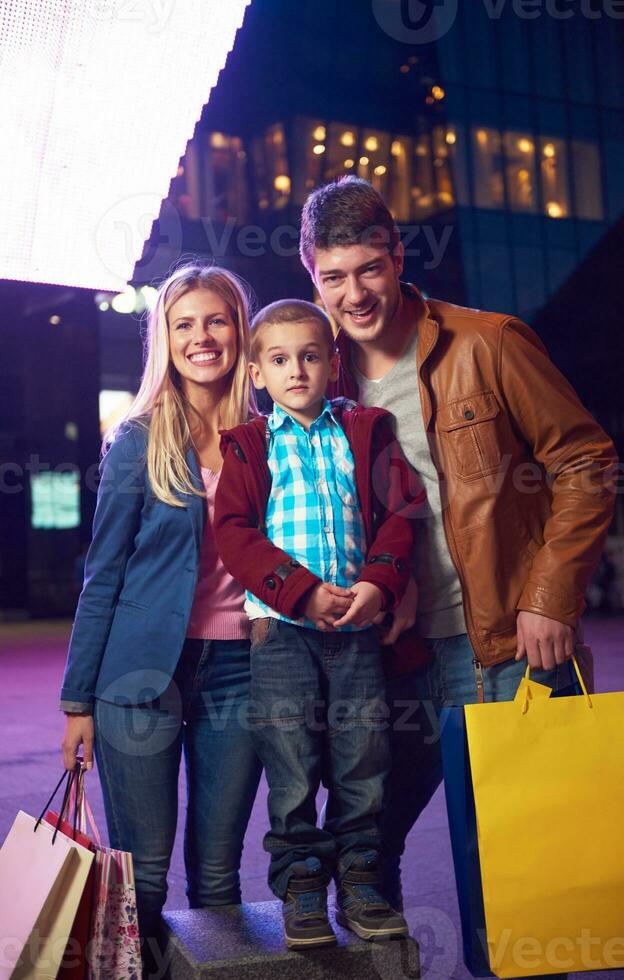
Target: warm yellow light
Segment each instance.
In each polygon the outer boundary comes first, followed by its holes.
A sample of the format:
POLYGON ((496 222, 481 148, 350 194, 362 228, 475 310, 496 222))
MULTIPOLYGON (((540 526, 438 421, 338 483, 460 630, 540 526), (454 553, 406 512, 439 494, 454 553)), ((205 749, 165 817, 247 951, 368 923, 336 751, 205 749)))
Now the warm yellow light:
POLYGON ((543 151, 543 155, 548 158, 554 158, 556 155, 556 151, 555 147, 552 143, 544 144, 543 151))
POLYGON ((284 193, 289 193, 291 188, 291 183, 290 179, 288 175, 280 174, 275 177, 274 182, 274 186, 277 191, 284 193))
POLYGON ((444 99, 445 95, 445 91, 442 87, 438 86, 434 86, 431 91, 431 93, 435 100, 440 101, 444 99))
POLYGON ((217 132, 211 133, 210 141, 210 145, 214 148, 225 148, 227 145, 227 139, 223 133, 217 132))
POLYGON ((400 141, 396 140, 391 143, 391 154, 397 157, 403 155, 404 149, 400 141))
POLYGON ((313 148, 313 153, 317 155, 322 155, 325 151, 325 145, 321 144, 316 144, 313 148))
POLYGON ((546 206, 546 210, 548 215, 553 218, 559 218, 563 216, 563 210, 560 204, 556 202, 549 202, 546 206))
POLYGON ((373 152, 377 151, 379 146, 378 139, 374 136, 369 136, 365 141, 364 147, 368 151, 373 152))
POLYGON ((520 151, 524 153, 529 153, 533 151, 534 147, 533 142, 526 138, 522 138, 518 140, 517 146, 520 151))
POLYGON ((362 156, 359 160, 360 165, 365 166, 369 164, 369 158, 366 156, 362 156))
POLYGON ((350 169, 354 167, 355 163, 354 159, 349 158, 344 160, 344 164, 343 165, 345 169, 350 169))
POLYGON ((476 134, 477 140, 479 144, 483 145, 487 143, 488 139, 488 135, 486 131, 482 129, 479 129, 476 134))
POLYGON ((381 176, 386 173, 386 169, 387 169, 384 165, 380 165, 376 167, 375 166, 374 173, 376 175, 381 176))
POLYGON ((526 169, 520 169, 517 174, 519 182, 527 182, 530 177, 530 172, 526 169))
POLYGON ((346 147, 350 147, 355 145, 355 137, 353 131, 345 131, 341 134, 340 141, 341 145, 346 147))
POLYGON ((326 136, 326 128, 321 125, 315 128, 313 132, 313 138, 317 141, 321 141, 325 140, 326 136))
POLYGON ((453 197, 451 193, 447 191, 442 191, 438 193, 438 200, 444 203, 453 204, 453 197))
POLYGON ((452 145, 456 144, 457 138, 455 132, 451 130, 447 131, 445 139, 447 144, 452 145))

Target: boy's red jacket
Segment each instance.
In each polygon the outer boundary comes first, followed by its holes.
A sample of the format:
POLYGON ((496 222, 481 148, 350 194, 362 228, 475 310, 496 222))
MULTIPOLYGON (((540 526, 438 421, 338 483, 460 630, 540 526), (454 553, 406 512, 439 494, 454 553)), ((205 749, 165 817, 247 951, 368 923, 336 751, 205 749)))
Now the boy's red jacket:
MULTIPOLYGON (((269 541, 264 532, 264 523, 271 482, 267 459, 267 428, 264 416, 221 433, 221 450, 224 462, 216 494, 214 528, 216 544, 225 567, 238 582, 269 606, 290 619, 299 619, 308 595, 322 580, 269 541)), ((342 399, 332 402, 332 412, 342 426, 351 448, 355 463, 355 482, 365 526, 367 543, 366 561, 357 580, 378 585, 386 597, 385 609, 393 610, 402 597, 410 575, 414 539, 425 493, 415 472, 405 460, 389 424, 390 414, 381 408, 364 408, 342 399)))

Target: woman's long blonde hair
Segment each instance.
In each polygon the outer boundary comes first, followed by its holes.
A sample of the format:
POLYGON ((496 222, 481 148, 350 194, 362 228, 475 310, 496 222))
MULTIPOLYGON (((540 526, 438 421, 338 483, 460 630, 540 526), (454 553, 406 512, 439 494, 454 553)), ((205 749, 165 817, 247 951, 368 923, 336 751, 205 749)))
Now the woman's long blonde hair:
POLYGON ((172 506, 182 507, 186 505, 179 495, 202 494, 202 490, 195 486, 186 459, 186 453, 192 442, 187 416, 192 409, 185 398, 179 378, 171 359, 167 316, 172 305, 185 294, 196 288, 211 289, 229 306, 237 329, 237 361, 229 376, 230 385, 219 403, 219 428, 229 428, 247 420, 256 410, 247 367, 249 358, 249 328, 250 288, 237 276, 228 270, 195 262, 178 268, 159 288, 155 305, 148 318, 144 352, 145 364, 139 391, 124 418, 105 434, 104 451, 124 423, 134 420, 148 428, 147 465, 151 486, 158 499, 172 506))

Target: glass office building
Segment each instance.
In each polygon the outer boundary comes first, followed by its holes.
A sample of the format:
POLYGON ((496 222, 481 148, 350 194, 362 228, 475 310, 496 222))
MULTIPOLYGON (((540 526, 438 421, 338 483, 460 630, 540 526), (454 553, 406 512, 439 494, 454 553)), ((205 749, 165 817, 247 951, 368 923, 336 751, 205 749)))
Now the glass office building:
MULTIPOLYGON (((519 15, 523 5, 477 1, 459 7, 449 28, 429 44, 412 43, 413 30, 397 31, 402 41, 386 33, 375 15, 376 2, 295 4, 277 0, 254 0, 235 48, 171 187, 170 199, 188 220, 271 228, 296 221, 308 191, 324 181, 350 172, 367 178, 381 191, 413 244, 407 273, 428 291, 472 306, 517 312, 530 321, 624 211, 624 23, 586 4, 534 6, 531 18, 519 15)), ((285 278, 301 283, 296 255, 264 256, 282 293, 285 278)), ((264 281, 261 254, 242 264, 250 279, 264 281)), ((230 261, 237 261, 236 236, 228 236, 230 261)), ((407 5, 387 0, 398 16, 407 5)))

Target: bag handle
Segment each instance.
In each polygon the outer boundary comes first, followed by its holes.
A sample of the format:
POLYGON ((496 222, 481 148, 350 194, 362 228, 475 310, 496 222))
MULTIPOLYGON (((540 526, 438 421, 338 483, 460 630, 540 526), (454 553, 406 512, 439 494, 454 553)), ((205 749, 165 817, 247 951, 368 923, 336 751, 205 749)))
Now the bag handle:
MULTIPOLYGON (((587 702, 588 708, 593 708, 593 703, 590 695, 588 692, 582 676, 575 656, 573 654, 571 658, 582 692, 587 702)), ((528 710, 530 698, 530 691, 527 684, 521 712, 524 716, 528 710)), ((524 677, 527 681, 530 679, 531 666, 528 662, 524 677)))
MULTIPOLYGON (((75 783, 79 778, 81 769, 81 765, 78 761, 73 770, 65 770, 63 773, 34 826, 33 831, 35 833, 42 822, 47 811, 63 782, 66 781, 62 804, 60 808, 52 839, 52 843, 54 846, 61 823, 68 808, 72 789, 75 783)), ((78 815, 77 804, 74 809, 74 818, 73 833, 75 839, 78 815)))
POLYGON ((87 800, 84 783, 85 771, 82 765, 82 760, 79 760, 80 770, 71 790, 68 802, 70 808, 73 804, 79 832, 92 837, 97 846, 101 847, 102 845, 100 832, 95 820, 92 810, 87 800))

